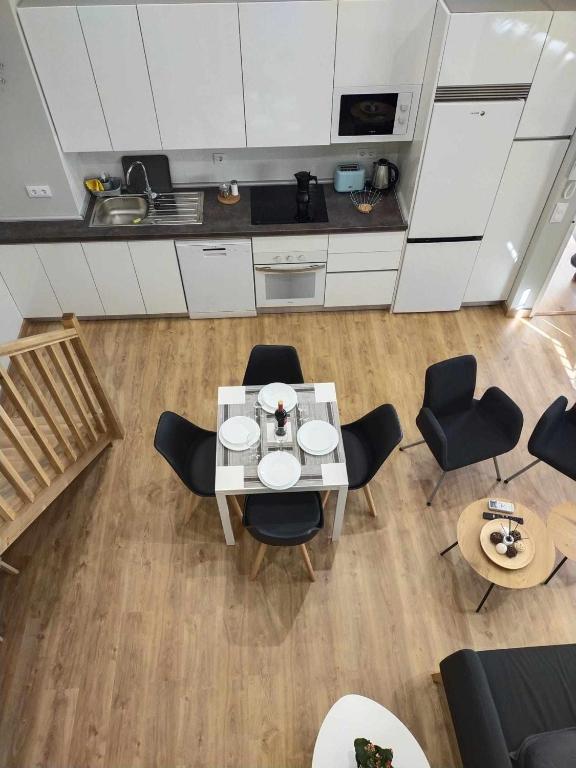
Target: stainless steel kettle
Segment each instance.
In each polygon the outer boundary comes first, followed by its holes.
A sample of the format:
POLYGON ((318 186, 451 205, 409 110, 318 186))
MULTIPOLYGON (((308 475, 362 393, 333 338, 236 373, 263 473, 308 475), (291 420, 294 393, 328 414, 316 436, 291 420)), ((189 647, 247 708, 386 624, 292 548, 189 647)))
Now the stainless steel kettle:
POLYGON ((373 173, 371 183, 372 187, 379 190, 393 190, 398 182, 399 176, 399 171, 397 166, 383 158, 373 163, 373 173))

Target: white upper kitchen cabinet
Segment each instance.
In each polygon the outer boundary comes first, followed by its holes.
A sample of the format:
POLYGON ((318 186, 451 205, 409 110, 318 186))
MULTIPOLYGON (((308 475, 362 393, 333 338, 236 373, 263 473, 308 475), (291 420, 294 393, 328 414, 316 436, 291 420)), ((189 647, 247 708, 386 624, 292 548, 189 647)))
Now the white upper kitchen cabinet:
POLYGON ((42 88, 63 150, 69 152, 110 151, 112 147, 81 27, 76 6, 38 6, 26 5, 19 8, 19 15, 42 88))
POLYGON ((252 2, 239 4, 247 141, 249 147, 315 145, 326 145, 330 143, 337 5, 335 0, 285 0, 281 2, 252 2))
POLYGON ((407 243, 393 310, 398 313, 412 312, 452 311, 460 309, 481 241, 466 241, 423 243, 407 243))
POLYGON ((238 9, 237 3, 217 2, 213 3, 150 4, 139 5, 138 10, 162 142, 163 149, 233 148, 246 146, 238 9))
POLYGON ((436 0, 340 0, 338 10, 335 75, 334 86, 378 86, 422 83, 424 74, 436 4, 436 0))
POLYGON ((409 233, 409 238, 442 238, 479 236, 483 235, 520 119, 524 102, 518 99, 507 101, 488 101, 436 102, 434 106, 416 196, 409 233))
POLYGON ((62 313, 60 307, 34 245, 18 245, 0 245, 0 274, 4 280, 22 316, 26 318, 42 318, 60 317, 62 313))
POLYGON ((567 149, 569 140, 544 140, 540 141, 520 141, 514 143, 495 201, 493 208, 463 302, 474 303, 503 300, 507 298, 516 275, 519 269, 542 211, 567 149))
POLYGON ((63 312, 73 312, 81 317, 101 316, 105 314, 104 309, 82 247, 79 243, 54 243, 52 244, 39 244, 35 246, 63 312))
POLYGON ((134 267, 146 309, 147 314, 159 314, 186 313, 187 309, 182 282, 174 242, 170 240, 151 240, 147 241, 132 241, 128 243, 134 267))
POLYGON ((526 12, 455 13, 451 15, 439 79, 439 86, 507 84, 528 84, 532 81, 545 40, 552 16, 552 12, 542 11, 526 12))
POLYGON ((99 294, 103 304, 106 315, 141 315, 146 313, 145 307, 127 242, 111 241, 101 241, 99 242, 84 242, 82 246, 99 294))
POLYGON ((100 98, 104 111, 113 149, 119 151, 160 149, 161 145, 158 127, 136 7, 132 5, 99 5, 79 5, 78 12, 100 98))
POLYGON ((571 136, 576 128, 576 12, 556 12, 551 23, 545 45, 519 126, 518 137, 529 138, 571 136))

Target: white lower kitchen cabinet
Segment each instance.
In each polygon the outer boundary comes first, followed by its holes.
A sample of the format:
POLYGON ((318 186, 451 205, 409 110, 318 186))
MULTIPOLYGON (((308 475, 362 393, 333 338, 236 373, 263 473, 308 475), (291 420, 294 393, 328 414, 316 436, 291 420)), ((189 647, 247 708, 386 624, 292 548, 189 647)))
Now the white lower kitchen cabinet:
POLYGON ((325 298, 324 307, 353 307, 390 305, 393 297, 398 271, 381 271, 377 272, 330 273, 326 277, 325 298))
POLYGON ((7 287, 21 314, 25 318, 53 318, 60 317, 62 312, 59 304, 34 245, 0 245, 0 273, 7 287))
POLYGON ((187 308, 174 242, 170 240, 152 240, 150 241, 132 241, 128 243, 132 259, 147 314, 181 314, 187 312, 187 308))
MULTIPOLYGON (((23 320, 23 318, 16 305, 3 279, 0 276, 0 343, 6 343, 18 338, 23 320)), ((0 363, 5 365, 8 361, 4 359, 0 358, 0 363)))
POLYGON ((393 312, 422 312, 458 310, 462 303, 466 289, 479 250, 480 240, 467 241, 408 243, 406 247, 393 312))
POLYGON ((72 312, 81 317, 92 317, 103 316, 105 312, 84 252, 80 243, 54 243, 52 244, 36 244, 36 249, 63 312, 72 312))
POLYGON ((503 300, 507 298, 519 269, 568 146, 568 140, 515 141, 511 151, 464 298, 465 303, 479 303, 503 300))
POLYGON ((81 244, 84 251, 106 314, 115 316, 128 315, 138 315, 147 314, 127 242, 104 242, 88 242, 81 244))
POLYGON ((251 240, 223 241, 176 241, 176 247, 190 318, 238 316, 254 316, 256 312, 252 254, 251 240))

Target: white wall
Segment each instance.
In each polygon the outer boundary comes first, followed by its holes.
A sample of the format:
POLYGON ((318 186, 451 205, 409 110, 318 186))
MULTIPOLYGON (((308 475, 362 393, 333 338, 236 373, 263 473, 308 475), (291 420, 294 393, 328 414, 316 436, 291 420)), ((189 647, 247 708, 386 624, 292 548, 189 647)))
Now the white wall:
POLYGON ((81 186, 82 179, 71 170, 75 158, 66 159, 60 152, 25 46, 11 0, 0 0, 0 60, 4 65, 1 73, 7 84, 0 86, 0 220, 78 217, 81 212, 84 196, 81 186), (24 188, 28 184, 49 184, 54 197, 43 199, 29 199, 24 188))
MULTIPOLYGON (((397 160, 398 143, 380 143, 303 147, 261 148, 246 148, 218 150, 165 151, 169 159, 173 184, 202 184, 221 183, 235 178, 242 183, 264 181, 284 181, 293 180, 293 174, 300 170, 308 170, 323 180, 332 179, 336 165, 341 162, 363 162, 367 171, 367 179, 371 177, 372 160, 362 161, 358 156, 358 147, 367 147, 374 152, 374 159, 385 157, 393 162, 397 160), (215 165, 212 160, 212 153, 224 154, 224 163, 215 165)), ((107 172, 111 175, 122 175, 121 157, 123 153, 94 153, 78 155, 78 162, 82 177, 107 172)))

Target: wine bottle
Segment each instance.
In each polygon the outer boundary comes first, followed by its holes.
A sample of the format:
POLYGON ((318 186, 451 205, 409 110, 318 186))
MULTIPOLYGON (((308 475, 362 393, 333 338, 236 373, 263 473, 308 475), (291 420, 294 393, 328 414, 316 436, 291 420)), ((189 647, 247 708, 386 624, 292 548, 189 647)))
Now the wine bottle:
POLYGON ((278 406, 274 414, 277 423, 277 427, 275 433, 278 437, 282 437, 286 435, 286 431, 285 427, 288 415, 284 407, 283 401, 278 401, 278 406))

